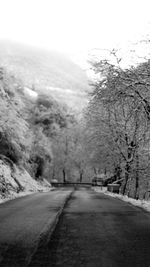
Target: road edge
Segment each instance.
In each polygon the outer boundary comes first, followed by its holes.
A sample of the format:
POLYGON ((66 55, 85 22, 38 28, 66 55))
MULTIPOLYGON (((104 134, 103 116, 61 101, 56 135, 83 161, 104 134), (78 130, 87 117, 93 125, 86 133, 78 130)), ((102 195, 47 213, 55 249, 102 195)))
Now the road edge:
POLYGON ((75 190, 72 190, 65 199, 62 204, 59 210, 54 217, 54 218, 53 222, 48 222, 45 226, 41 232, 39 236, 38 241, 35 246, 34 250, 32 252, 28 257, 26 261, 27 263, 26 267, 27 266, 31 266, 30 265, 32 261, 35 256, 36 252, 44 245, 45 245, 49 242, 54 231, 59 221, 59 219, 62 213, 65 206, 71 197, 74 191, 75 190))

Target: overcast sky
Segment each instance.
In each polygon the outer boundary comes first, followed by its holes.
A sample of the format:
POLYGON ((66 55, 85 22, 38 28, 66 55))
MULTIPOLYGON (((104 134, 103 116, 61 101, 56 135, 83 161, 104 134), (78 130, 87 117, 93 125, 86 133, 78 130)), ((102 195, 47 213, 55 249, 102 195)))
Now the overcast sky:
POLYGON ((133 41, 139 38, 143 35, 147 34, 148 30, 148 22, 150 22, 150 0, 0 0, 0 7, 1 11, 0 16, 0 37, 3 39, 8 39, 39 46, 51 49, 55 49, 63 52, 74 53, 86 51, 92 48, 111 48, 117 46, 124 46, 127 41, 133 41))

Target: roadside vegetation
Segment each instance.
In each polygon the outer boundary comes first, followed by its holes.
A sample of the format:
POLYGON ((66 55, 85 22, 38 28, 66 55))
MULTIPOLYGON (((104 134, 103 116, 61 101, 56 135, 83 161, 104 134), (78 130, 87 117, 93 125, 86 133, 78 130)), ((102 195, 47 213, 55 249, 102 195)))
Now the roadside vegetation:
MULTIPOLYGON (((0 55, 1 60, 0 77, 0 198, 6 198, 12 195, 22 192, 31 191, 31 192, 44 190, 43 188, 49 189, 51 180, 56 179, 61 182, 81 180, 85 179, 85 155, 83 143, 83 127, 81 122, 81 107, 86 102, 82 94, 76 95, 75 89, 77 86, 77 91, 82 91, 81 88, 86 88, 84 79, 83 71, 75 64, 59 55, 55 55, 50 54, 47 60, 47 65, 43 65, 45 61, 46 55, 38 52, 28 51, 28 49, 18 50, 13 46, 11 57, 4 53, 6 58, 4 63, 4 55, 0 55), (60 95, 57 99, 57 94, 51 94, 51 90, 47 86, 58 86, 57 81, 53 81, 53 71, 59 78, 59 86, 63 85, 59 90, 64 92, 64 96, 60 101, 60 95), (76 106, 77 97, 79 97, 79 106, 72 109, 70 107, 70 100, 67 106, 67 94, 75 96, 72 99, 76 106), (79 78, 75 83, 74 78, 74 77, 81 77, 81 84, 79 78), (41 64, 40 72, 35 70, 41 64), (25 56, 22 62, 22 52, 24 52, 25 56), (70 83, 70 91, 66 88, 70 83), (26 63, 30 69, 25 69, 26 63), (58 57, 60 60, 60 67, 58 63, 58 57), (70 68, 70 76, 68 73, 68 68, 70 68), (64 61, 64 69, 61 62, 64 61), (38 79, 38 83, 32 83, 38 79)), ((1 45, 0 51, 4 49, 1 45)))
POLYGON ((121 58, 118 57, 116 51, 112 51, 113 57, 113 61, 105 59, 96 59, 91 61, 92 70, 95 74, 95 79, 92 84, 93 90, 91 94, 91 98, 85 115, 86 119, 87 137, 88 142, 87 143, 92 156, 91 159, 100 171, 101 172, 112 173, 116 180, 119 180, 121 185, 120 190, 121 193, 137 199, 149 198, 150 182, 150 105, 150 61, 146 60, 134 67, 123 68, 121 64, 121 58))

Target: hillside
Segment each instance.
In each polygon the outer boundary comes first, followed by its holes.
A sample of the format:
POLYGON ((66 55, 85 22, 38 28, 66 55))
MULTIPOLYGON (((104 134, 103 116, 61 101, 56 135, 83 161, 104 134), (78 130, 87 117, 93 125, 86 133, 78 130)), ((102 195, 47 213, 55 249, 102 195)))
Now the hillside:
POLYGON ((35 192, 39 190, 49 190, 51 185, 46 183, 54 178, 60 180, 71 179, 74 174, 74 180, 78 179, 78 175, 83 176, 83 167, 81 163, 82 148, 82 135, 79 128, 79 115, 87 103, 88 99, 87 94, 89 90, 87 79, 83 70, 77 65, 72 62, 63 55, 55 52, 47 52, 29 47, 1 41, 0 46, 0 144, 0 199, 10 198, 9 197, 28 192, 35 192))
POLYGON ((50 190, 50 185, 45 179, 49 180, 49 175, 51 168, 53 157, 52 145, 53 137, 59 129, 66 127, 68 118, 66 112, 61 105, 56 102, 51 96, 50 98, 45 94, 36 94, 36 98, 31 98, 29 92, 36 92, 29 90, 24 90, 25 86, 18 80, 3 68, 1 68, 0 71, 0 203, 2 199, 7 199, 31 192, 50 190))
POLYGON ((85 73, 78 65, 74 63, 68 58, 64 55, 60 53, 53 51, 45 51, 32 47, 5 41, 0 41, 0 65, 5 68, 17 78, 21 80, 26 87, 33 88, 38 92, 42 92, 46 90, 47 94, 51 95, 57 100, 63 102, 72 108, 81 109, 87 102, 87 98, 86 93, 89 89, 87 78, 85 73))

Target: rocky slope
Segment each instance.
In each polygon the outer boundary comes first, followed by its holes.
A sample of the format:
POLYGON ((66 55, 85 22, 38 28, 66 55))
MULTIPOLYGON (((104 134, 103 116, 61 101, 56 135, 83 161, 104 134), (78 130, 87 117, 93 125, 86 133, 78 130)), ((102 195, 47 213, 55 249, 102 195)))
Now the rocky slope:
POLYGON ((0 160, 0 203, 1 203, 7 200, 26 195, 31 193, 40 192, 45 192, 51 190, 51 186, 48 182, 47 180, 43 179, 39 181, 34 180, 31 176, 24 168, 20 168, 16 165, 10 166, 10 164, 4 160, 0 160))

